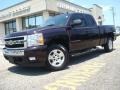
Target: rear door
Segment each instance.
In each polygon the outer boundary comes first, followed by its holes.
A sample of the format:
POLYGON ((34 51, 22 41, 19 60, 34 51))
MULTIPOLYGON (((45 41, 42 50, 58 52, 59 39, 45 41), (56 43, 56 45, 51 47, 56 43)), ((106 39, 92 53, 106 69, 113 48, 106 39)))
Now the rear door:
POLYGON ((84 19, 85 18, 87 22, 86 21, 87 25, 86 29, 87 37, 89 37, 91 41, 90 43, 91 47, 94 47, 99 45, 100 41, 100 32, 98 27, 94 19, 91 15, 86 15, 88 14, 84 15, 84 19))

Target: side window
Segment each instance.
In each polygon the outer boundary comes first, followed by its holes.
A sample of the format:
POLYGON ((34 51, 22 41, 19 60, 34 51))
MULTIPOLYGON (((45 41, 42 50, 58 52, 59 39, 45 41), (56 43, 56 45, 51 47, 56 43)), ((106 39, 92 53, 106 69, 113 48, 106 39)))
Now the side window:
POLYGON ((85 17, 87 20, 87 26, 96 26, 96 22, 95 22, 93 17, 89 15, 86 15, 85 17))
POLYGON ((74 26, 75 27, 85 27, 86 25, 86 23, 84 17, 81 15, 78 14, 73 16, 72 17, 71 23, 73 24, 76 23, 74 26), (77 23, 78 23, 78 24, 77 25, 77 23))

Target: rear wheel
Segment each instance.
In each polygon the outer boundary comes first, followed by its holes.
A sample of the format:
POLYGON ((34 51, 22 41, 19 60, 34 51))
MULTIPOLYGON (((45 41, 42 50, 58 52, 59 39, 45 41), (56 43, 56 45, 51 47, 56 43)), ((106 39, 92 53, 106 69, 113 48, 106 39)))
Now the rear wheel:
POLYGON ((53 70, 59 70, 63 69, 67 66, 68 60, 68 52, 66 48, 64 46, 60 45, 52 45, 49 49, 48 53, 48 57, 47 62, 48 69, 53 70))
POLYGON ((107 42, 104 46, 104 50, 107 52, 109 52, 113 50, 113 39, 112 38, 108 38, 107 42))

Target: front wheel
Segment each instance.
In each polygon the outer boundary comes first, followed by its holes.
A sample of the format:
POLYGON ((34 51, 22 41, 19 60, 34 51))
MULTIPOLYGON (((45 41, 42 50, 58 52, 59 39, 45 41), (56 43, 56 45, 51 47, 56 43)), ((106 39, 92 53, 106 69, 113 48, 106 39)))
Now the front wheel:
POLYGON ((108 38, 107 42, 104 46, 104 48, 105 52, 109 52, 113 50, 113 39, 112 38, 108 38))
POLYGON ((67 66, 68 60, 68 52, 66 48, 64 46, 60 45, 52 45, 50 48, 49 46, 48 55, 47 59, 48 57, 47 61, 47 65, 48 69, 53 70, 59 70, 63 69, 67 66))

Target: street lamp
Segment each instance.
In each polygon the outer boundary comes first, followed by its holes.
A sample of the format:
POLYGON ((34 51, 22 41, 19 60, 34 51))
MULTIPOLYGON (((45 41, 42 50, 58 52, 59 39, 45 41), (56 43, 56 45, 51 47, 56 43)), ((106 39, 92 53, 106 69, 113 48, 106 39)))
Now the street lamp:
POLYGON ((115 23, 115 12, 114 7, 111 7, 112 14, 113 18, 113 25, 116 26, 115 23))

